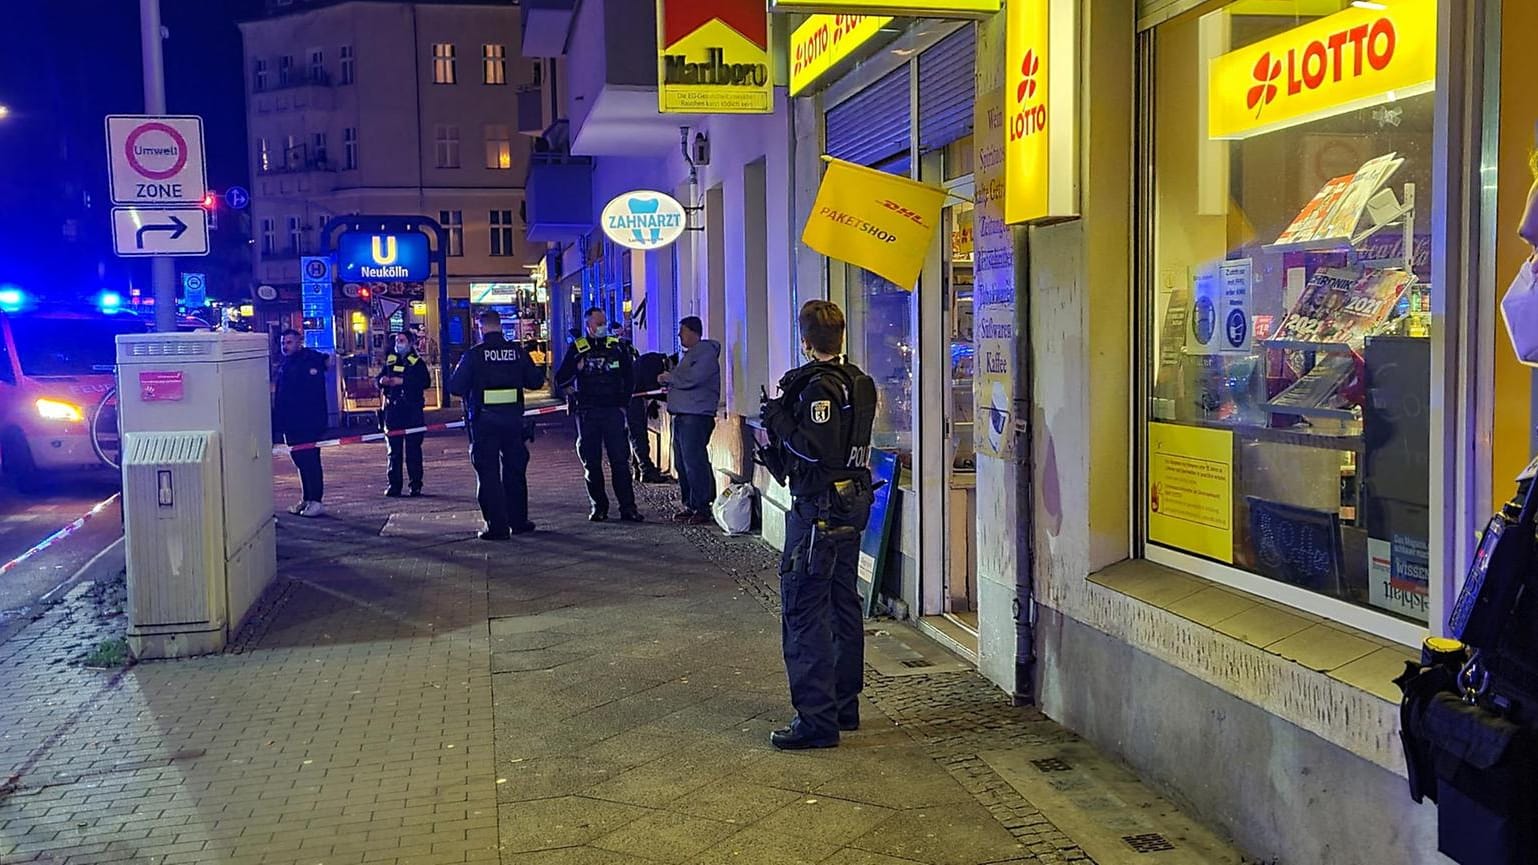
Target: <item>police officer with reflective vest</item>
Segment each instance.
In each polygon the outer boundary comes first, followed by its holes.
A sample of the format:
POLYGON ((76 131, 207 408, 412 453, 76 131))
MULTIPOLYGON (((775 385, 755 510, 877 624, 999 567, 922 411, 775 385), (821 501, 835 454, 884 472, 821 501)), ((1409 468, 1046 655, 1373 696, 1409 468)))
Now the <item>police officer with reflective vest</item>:
POLYGON ((465 352, 449 380, 448 390, 465 401, 472 460, 478 479, 478 499, 486 526, 477 536, 484 540, 506 540, 513 534, 532 532, 536 527, 528 518, 526 471, 529 459, 523 416, 525 390, 543 387, 546 377, 518 344, 504 339, 499 313, 489 310, 478 316, 483 341, 465 352))
POLYGON ((584 467, 586 484, 591 506, 590 521, 601 522, 609 518, 609 503, 603 479, 603 455, 607 453, 614 492, 619 501, 621 520, 641 523, 643 518, 636 506, 629 464, 631 448, 626 416, 627 407, 635 390, 634 355, 629 343, 618 337, 607 334, 605 311, 594 306, 585 315, 586 334, 576 339, 566 352, 554 381, 558 389, 574 393, 574 413, 577 419, 578 451, 584 467))
POLYGON ((795 716, 787 727, 772 732, 771 744, 783 750, 837 746, 841 731, 858 730, 863 667, 863 607, 857 582, 857 563, 861 534, 869 518, 874 492, 867 461, 876 404, 875 383, 859 368, 842 360, 845 320, 837 304, 821 300, 805 303, 799 315, 800 334, 808 363, 789 372, 780 380, 780 397, 763 397, 762 418, 770 440, 757 457, 792 493, 792 507, 787 517, 781 576, 783 650, 795 716))
MULTIPOLYGON (((383 391, 385 404, 382 413, 383 427, 387 433, 424 426, 425 422, 425 392, 432 381, 426 364, 414 349, 411 334, 397 332, 393 337, 393 351, 386 356, 384 366, 376 380, 383 391)), ((389 455, 386 497, 402 496, 404 462, 405 474, 409 476, 409 494, 413 497, 420 496, 423 479, 422 443, 425 433, 418 432, 402 435, 391 435, 387 438, 389 455)))

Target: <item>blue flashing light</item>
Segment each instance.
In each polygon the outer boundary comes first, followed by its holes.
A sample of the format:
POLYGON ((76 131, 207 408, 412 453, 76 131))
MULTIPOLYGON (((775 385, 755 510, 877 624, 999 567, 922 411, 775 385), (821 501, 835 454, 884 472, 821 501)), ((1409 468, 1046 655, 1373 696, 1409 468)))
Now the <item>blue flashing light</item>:
POLYGON ((0 311, 13 312, 22 308, 26 299, 25 293, 19 288, 13 285, 0 286, 0 311))
MULTIPOLYGON (((99 297, 99 305, 102 310, 108 312, 119 310, 123 304, 123 298, 119 293, 112 291, 103 291, 99 297)), ((1 298, 0 302, 4 302, 1 298)))

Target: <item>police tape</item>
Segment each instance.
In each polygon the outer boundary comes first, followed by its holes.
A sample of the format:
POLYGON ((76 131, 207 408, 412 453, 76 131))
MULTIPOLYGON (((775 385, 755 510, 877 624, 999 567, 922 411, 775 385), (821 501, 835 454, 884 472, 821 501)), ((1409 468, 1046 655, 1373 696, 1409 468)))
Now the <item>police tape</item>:
POLYGON ((91 519, 105 510, 122 497, 120 492, 113 495, 95 505, 85 514, 52 534, 23 553, 0 566, 0 574, 6 573, 67 537, 77 532, 91 519))
MULTIPOLYGON (((273 454, 278 456, 290 454, 297 451, 325 449, 354 444, 383 441, 389 438, 455 429, 463 429, 466 425, 465 420, 445 423, 431 424, 404 429, 342 437, 292 445, 277 445, 273 447, 273 454)), ((524 410, 523 417, 539 416, 569 411, 569 405, 565 403, 524 410)), ((633 398, 665 395, 666 390, 653 390, 632 394, 633 398)))

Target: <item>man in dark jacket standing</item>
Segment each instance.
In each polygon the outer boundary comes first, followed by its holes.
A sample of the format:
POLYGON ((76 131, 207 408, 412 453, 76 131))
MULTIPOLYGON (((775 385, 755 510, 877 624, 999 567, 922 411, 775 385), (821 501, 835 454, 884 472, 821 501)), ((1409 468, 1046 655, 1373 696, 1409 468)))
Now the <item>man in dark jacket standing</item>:
POLYGON ((529 459, 523 419, 525 390, 543 387, 545 372, 534 365, 525 351, 516 343, 504 339, 499 313, 489 309, 478 317, 483 341, 465 352, 449 380, 448 391, 465 400, 472 460, 478 478, 478 499, 486 526, 477 536, 483 540, 507 540, 511 535, 532 532, 536 526, 528 518, 526 471, 529 459))
POLYGON ((590 521, 605 522, 609 514, 609 499, 604 489, 603 456, 607 453, 614 491, 619 500, 620 518, 628 522, 645 521, 636 505, 629 466, 630 442, 625 411, 635 390, 634 357, 630 345, 622 339, 607 334, 604 310, 594 307, 585 314, 586 336, 578 338, 565 354, 555 380, 558 390, 574 389, 579 455, 584 467, 586 484, 591 506, 590 521))
MULTIPOLYGON (((377 379, 384 395, 383 425, 387 434, 425 425, 425 392, 431 383, 431 377, 426 364, 413 347, 411 335, 397 332, 393 337, 393 351, 386 356, 385 363, 377 379)), ((402 495, 403 463, 409 479, 409 492, 412 497, 420 496, 423 479, 422 443, 425 433, 417 432, 403 435, 391 435, 387 438, 389 454, 386 497, 398 497, 402 495)))
MULTIPOLYGON (((327 426, 328 402, 326 392, 327 356, 304 346, 300 332, 288 328, 281 333, 281 348, 284 358, 278 369, 274 382, 274 413, 277 430, 289 448, 314 443, 322 438, 327 426)), ((289 451, 302 480, 302 499, 288 509, 290 513, 307 517, 319 517, 325 513, 322 503, 324 484, 321 457, 318 449, 312 447, 289 451)))
POLYGON ((721 376, 720 343, 703 338, 703 325, 700 318, 691 315, 680 322, 678 334, 683 353, 674 370, 659 377, 668 388, 668 410, 671 416, 673 433, 673 461, 683 500, 683 509, 674 516, 675 521, 698 525, 712 523, 711 508, 716 495, 716 479, 709 459, 708 450, 720 401, 721 376))
MULTIPOLYGON (((666 483, 672 479, 658 469, 650 454, 648 419, 655 415, 656 398, 635 396, 631 400, 627 409, 627 419, 637 477, 642 483, 651 484, 666 483)), ((661 388, 660 377, 667 371, 668 361, 667 356, 657 351, 637 355, 634 359, 637 393, 651 392, 661 388)))

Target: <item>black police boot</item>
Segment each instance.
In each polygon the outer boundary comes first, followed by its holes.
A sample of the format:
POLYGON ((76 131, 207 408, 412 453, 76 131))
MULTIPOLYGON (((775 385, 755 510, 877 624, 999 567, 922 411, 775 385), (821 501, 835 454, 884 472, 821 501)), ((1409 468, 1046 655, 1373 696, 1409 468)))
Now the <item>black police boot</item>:
POLYGON ((626 522, 637 523, 641 523, 645 521, 645 517, 637 510, 631 510, 621 511, 621 520, 626 522))
POLYGON ((422 491, 419 486, 410 488, 408 495, 413 498, 420 497, 422 496, 422 491))
POLYGON ((385 497, 398 498, 403 495, 399 487, 389 487, 385 492, 385 497))
POLYGON ((593 510, 590 514, 589 519, 590 522, 604 522, 608 520, 608 515, 606 511, 593 510))
POLYGON ((853 716, 848 718, 844 717, 840 717, 838 721, 839 730, 842 732, 851 732, 858 731, 860 727, 860 721, 857 713, 853 716))
POLYGON ((770 736, 771 745, 780 750, 798 750, 835 747, 839 744, 839 737, 836 732, 831 735, 817 736, 809 735, 803 728, 800 722, 797 718, 786 727, 773 731, 770 736))
POLYGON ((513 526, 511 530, 511 535, 520 535, 534 532, 536 528, 536 524, 530 521, 526 521, 522 524, 513 526))
POLYGON ((652 467, 643 471, 641 481, 646 484, 660 484, 671 483, 673 479, 665 473, 654 467, 652 467))
POLYGON ((510 539, 511 535, 509 531, 505 530, 498 532, 494 532, 488 529, 477 532, 477 538, 481 540, 490 541, 501 541, 510 539))

